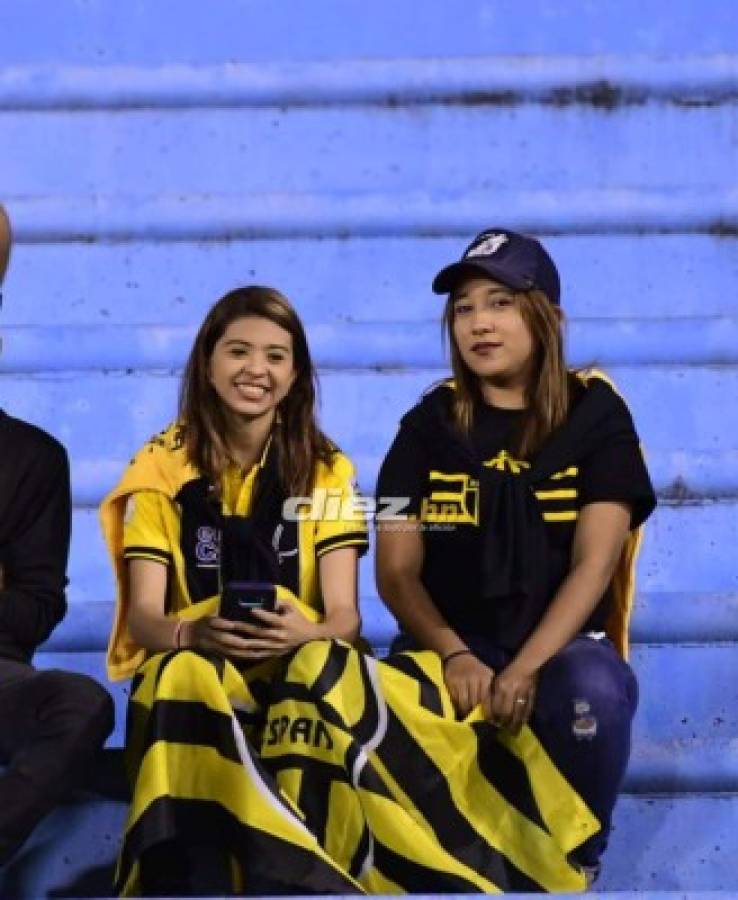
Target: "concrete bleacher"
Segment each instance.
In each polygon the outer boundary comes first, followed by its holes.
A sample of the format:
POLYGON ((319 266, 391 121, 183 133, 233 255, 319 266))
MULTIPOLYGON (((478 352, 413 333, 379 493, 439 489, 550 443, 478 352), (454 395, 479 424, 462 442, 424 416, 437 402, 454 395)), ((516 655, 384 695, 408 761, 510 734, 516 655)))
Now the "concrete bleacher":
MULTIPOLYGON (((660 497, 641 556, 632 659, 642 685, 633 756, 600 886, 607 891, 738 892, 738 465, 738 7, 729 3, 641 0, 559 3, 549 0, 433 0, 421 6, 408 0, 276 2, 161 0, 156 4, 27 0, 0 6, 0 196, 14 220, 18 241, 3 294, 0 405, 54 433, 70 450, 75 505, 68 616, 39 655, 37 664, 83 670, 104 681, 103 653, 112 611, 113 581, 97 524, 96 505, 140 444, 172 417, 180 368, 196 326, 214 299, 236 284, 271 283, 289 295, 303 315, 321 376, 323 426, 353 458, 367 493, 401 414, 445 368, 430 277, 483 226, 506 225, 541 234, 561 269, 572 362, 601 364, 631 403, 660 497)), ((111 770, 44 822, 15 863, 0 873, 0 897, 104 895, 126 809, 120 785, 111 770)), ((385 647, 393 625, 375 595, 371 553, 362 567, 362 613, 369 639, 385 647)), ((110 751, 122 745, 126 685, 116 685, 117 723, 110 751)))

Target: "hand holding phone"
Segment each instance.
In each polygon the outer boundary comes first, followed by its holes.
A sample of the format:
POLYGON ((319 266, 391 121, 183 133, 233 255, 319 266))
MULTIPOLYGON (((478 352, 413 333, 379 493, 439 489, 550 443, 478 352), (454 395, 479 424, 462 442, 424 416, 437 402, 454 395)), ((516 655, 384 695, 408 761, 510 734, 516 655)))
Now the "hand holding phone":
POLYGON ((220 611, 220 616, 225 619, 237 622, 243 622, 261 628, 264 624, 251 614, 254 609, 262 609, 274 613, 276 609, 276 589, 274 584, 262 582, 232 581, 225 585, 221 596, 220 611))

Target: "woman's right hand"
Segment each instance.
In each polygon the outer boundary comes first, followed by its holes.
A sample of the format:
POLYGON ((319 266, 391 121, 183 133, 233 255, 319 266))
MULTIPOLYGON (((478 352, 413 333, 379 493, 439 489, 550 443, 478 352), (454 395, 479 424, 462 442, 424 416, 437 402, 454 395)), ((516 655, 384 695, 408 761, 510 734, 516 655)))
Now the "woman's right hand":
POLYGON ((181 649, 199 649, 214 652, 226 657, 249 660, 264 659, 264 654, 254 650, 252 646, 252 640, 238 635, 237 623, 217 616, 207 616, 192 620, 183 620, 181 630, 179 645, 181 649))
POLYGON ((488 697, 495 674, 493 670, 487 666, 473 654, 465 652, 449 659, 443 666, 444 679, 452 700, 459 716, 463 718, 476 706, 481 703, 488 697))

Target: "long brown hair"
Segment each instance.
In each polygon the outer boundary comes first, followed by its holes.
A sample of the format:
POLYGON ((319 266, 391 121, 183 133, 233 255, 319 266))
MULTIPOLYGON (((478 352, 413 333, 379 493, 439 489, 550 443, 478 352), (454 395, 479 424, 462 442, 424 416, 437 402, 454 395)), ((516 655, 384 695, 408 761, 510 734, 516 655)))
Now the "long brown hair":
POLYGON ((1 286, 6 271, 10 256, 12 240, 12 230, 10 221, 4 208, 0 203, 0 284, 1 286))
POLYGON ((222 404, 208 377, 209 364, 216 344, 231 323, 241 318, 256 317, 267 319, 287 331, 292 338, 295 379, 286 396, 280 403, 272 434, 279 452, 280 475, 283 487, 291 496, 302 496, 312 491, 316 462, 330 463, 336 448, 318 428, 315 419, 317 380, 302 323, 287 298, 271 287, 250 286, 232 290, 215 303, 200 326, 182 377, 179 399, 179 421, 184 430, 185 444, 189 461, 219 487, 223 471, 230 459, 226 442, 227 426, 222 404))
MULTIPOLYGON (((525 391, 526 407, 517 440, 517 446, 511 449, 521 460, 533 457, 554 429, 564 422, 570 407, 570 379, 564 358, 562 317, 557 307, 553 306, 542 291, 533 290, 514 294, 523 319, 533 338, 535 360, 534 373, 525 391)), ((475 404, 483 402, 479 380, 463 361, 453 334, 454 314, 453 294, 450 294, 443 313, 443 332, 449 342, 451 363, 455 384, 453 411, 455 424, 467 436, 471 430, 475 404)))

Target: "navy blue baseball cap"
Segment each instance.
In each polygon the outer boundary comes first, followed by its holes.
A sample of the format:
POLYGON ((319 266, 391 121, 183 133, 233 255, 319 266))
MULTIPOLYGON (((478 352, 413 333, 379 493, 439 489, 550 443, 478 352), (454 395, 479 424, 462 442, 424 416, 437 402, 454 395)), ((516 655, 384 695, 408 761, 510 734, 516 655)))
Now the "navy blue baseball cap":
POLYGON ((517 291, 541 290, 553 304, 560 305, 560 282, 559 275, 553 260, 538 240, 506 229, 490 228, 479 234, 466 249, 461 259, 441 270, 433 280, 432 289, 437 295, 450 293, 460 278, 483 274, 517 291))

